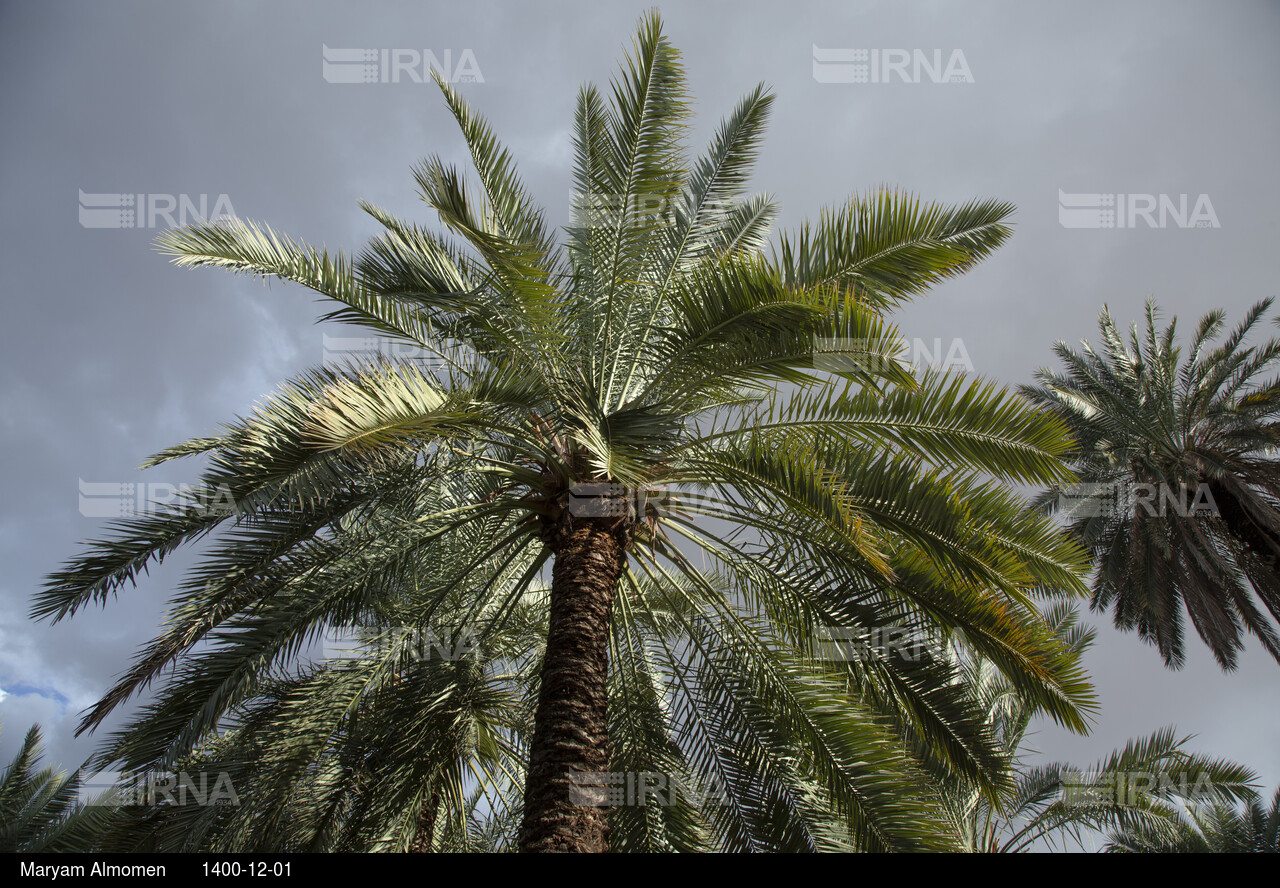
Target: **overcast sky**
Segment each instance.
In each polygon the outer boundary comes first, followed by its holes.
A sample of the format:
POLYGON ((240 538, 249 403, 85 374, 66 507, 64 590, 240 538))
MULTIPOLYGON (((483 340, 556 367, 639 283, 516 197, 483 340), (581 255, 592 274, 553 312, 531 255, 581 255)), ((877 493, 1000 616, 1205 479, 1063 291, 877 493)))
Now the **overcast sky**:
MULTIPOLYGON (((560 225, 569 219, 572 103, 581 82, 607 84, 646 4, 584 2, 204 3, 42 2, 0 4, 0 181, 10 209, 0 217, 4 299, 0 428, 5 456, 0 521, 0 755, 6 762, 33 721, 50 735, 50 759, 72 767, 89 754, 93 740, 71 738, 78 713, 97 699, 155 630, 184 555, 108 606, 53 627, 28 620, 30 596, 46 575, 102 529, 104 519, 83 516, 79 483, 191 483, 198 465, 134 471, 144 456, 245 413, 275 385, 324 358, 320 309, 306 290, 171 266, 151 246, 170 200, 258 220, 317 244, 356 249, 375 229, 356 205, 360 198, 434 225, 415 193, 410 165, 432 152, 463 163, 462 141, 433 84, 421 82, 423 49, 452 65, 460 89, 511 148, 535 197, 560 225), (377 51, 369 82, 352 82, 349 49, 384 50, 410 67, 397 73, 377 51), (119 227, 111 199, 136 194, 132 227, 119 227)), ((1016 385, 1053 360, 1052 344, 1095 336, 1103 303, 1127 326, 1150 295, 1188 328, 1209 308, 1224 307, 1232 321, 1260 298, 1279 295, 1273 265, 1278 235, 1280 112, 1280 5, 1274 3, 710 2, 660 4, 669 37, 683 55, 698 114, 692 136, 699 150, 722 115, 760 80, 777 98, 753 185, 777 198, 784 228, 854 194, 886 183, 942 203, 993 197, 1015 203, 1014 237, 977 270, 932 292, 896 316, 906 338, 961 347, 976 372, 1016 385), (1102 228, 1105 195, 1122 195, 1117 222, 1102 228)), ((1110 629, 1108 616, 1088 613, 1101 638, 1087 660, 1103 701, 1097 728, 1084 739, 1045 725, 1030 742, 1047 756, 1087 761, 1166 724, 1198 735, 1194 748, 1248 763, 1272 789, 1280 780, 1280 668, 1252 642, 1236 673, 1224 677, 1194 635, 1185 669, 1167 672, 1154 649, 1110 629)))

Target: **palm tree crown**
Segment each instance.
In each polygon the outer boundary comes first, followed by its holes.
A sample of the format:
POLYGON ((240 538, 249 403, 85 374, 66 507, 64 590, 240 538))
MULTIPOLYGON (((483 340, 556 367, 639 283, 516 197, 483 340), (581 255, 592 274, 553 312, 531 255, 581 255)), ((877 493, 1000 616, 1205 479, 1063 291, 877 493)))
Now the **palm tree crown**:
POLYGON ((1079 443, 1072 462, 1083 484, 1051 489, 1040 500, 1051 511, 1063 506, 1073 535, 1091 548, 1098 566, 1092 602, 1096 610, 1113 609, 1115 624, 1156 645, 1168 666, 1179 667, 1184 662, 1183 611, 1224 670, 1235 668, 1244 630, 1252 633, 1280 661, 1280 637, 1271 621, 1280 618, 1280 468, 1273 453, 1280 440, 1280 380, 1264 377, 1280 358, 1280 341, 1246 347, 1245 339, 1272 304, 1266 299, 1252 307, 1236 328, 1214 347, 1224 328, 1224 312, 1215 310, 1202 317, 1185 352, 1175 344, 1176 319, 1160 332, 1154 302, 1148 302, 1144 335, 1134 326, 1127 343, 1105 308, 1099 320, 1103 349, 1055 347, 1065 372, 1039 370, 1036 385, 1022 388, 1031 401, 1055 411, 1070 425, 1079 443))
POLYGON ((519 822, 524 850, 689 847, 804 849, 942 847, 951 842, 928 775, 951 774, 993 796, 1007 780, 1005 759, 959 669, 946 657, 886 650, 873 657, 823 658, 818 640, 829 631, 895 632, 934 642, 955 628, 1043 712, 1079 731, 1094 703, 1078 659, 1040 619, 1035 600, 1045 587, 1082 594, 1086 554, 1004 485, 1066 482, 1064 423, 988 382, 908 369, 896 360, 901 340, 882 312, 975 265, 1007 238, 1009 206, 994 201, 939 208, 892 191, 856 198, 770 243, 774 203, 744 190, 773 97, 757 86, 721 124, 706 153, 689 165, 683 147, 688 102, 679 58, 650 14, 607 98, 591 85, 579 91, 574 122, 575 217, 559 243, 488 126, 447 83, 438 84, 469 148, 477 183, 436 157, 415 168, 416 184, 448 233, 441 235, 362 204, 385 229, 355 258, 305 245, 254 222, 225 221, 166 232, 159 243, 177 262, 299 282, 338 304, 325 319, 357 324, 425 351, 431 362, 385 358, 303 374, 246 419, 157 455, 148 464, 205 453, 204 493, 236 504, 232 515, 201 504, 130 520, 50 579, 34 613, 58 620, 107 597, 179 546, 220 532, 175 599, 166 629, 83 722, 87 729, 175 665, 155 700, 101 755, 128 768, 156 767, 206 750, 220 726, 252 735, 280 794, 263 790, 258 815, 320 772, 347 776, 306 790, 321 813, 304 834, 405 848, 437 835, 437 808, 459 823, 476 788, 490 793, 480 813, 519 822), (406 649, 309 673, 297 657, 328 626, 388 626, 467 632, 477 642, 471 671, 416 667, 406 649), (688 799, 602 807, 583 777, 624 784, 640 773, 694 788, 688 799), (390 787, 375 810, 350 807, 357 772, 390 787), (254 710, 312 714, 274 741, 254 710))
POLYGON ((81 771, 69 775, 50 767, 39 768, 43 744, 39 725, 32 725, 15 757, 0 774, 0 851, 28 853, 73 852, 89 850, 111 824, 111 813, 108 807, 85 803, 81 771))
POLYGON ((1176 818, 1159 822, 1129 824, 1111 833, 1105 850, 1113 852, 1181 854, 1190 853, 1280 853, 1280 790, 1276 791, 1268 807, 1255 792, 1239 806, 1221 802, 1181 811, 1176 818))
MULTIPOLYGON (((943 798, 964 850, 983 853, 1017 853, 1059 847, 1084 849, 1100 832, 1150 831, 1153 835, 1176 830, 1190 811, 1233 804, 1253 796, 1254 771, 1234 763, 1185 751, 1189 738, 1178 739, 1171 728, 1160 729, 1147 737, 1128 742, 1124 748, 1087 767, 1061 762, 1033 764, 1025 761, 1028 729, 1035 710, 980 656, 962 660, 971 687, 977 692, 1016 771, 1015 779, 997 803, 963 783, 946 785, 943 798)), ((1043 616, 1071 649, 1083 652, 1093 643, 1094 631, 1080 626, 1073 605, 1059 600, 1046 609, 1043 616)))

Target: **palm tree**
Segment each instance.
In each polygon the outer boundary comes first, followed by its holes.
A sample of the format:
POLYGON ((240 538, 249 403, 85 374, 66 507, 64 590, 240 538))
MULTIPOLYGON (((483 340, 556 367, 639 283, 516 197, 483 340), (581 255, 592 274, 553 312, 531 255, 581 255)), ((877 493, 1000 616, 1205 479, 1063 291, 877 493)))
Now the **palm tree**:
POLYGON ((1111 833, 1106 850, 1116 852, 1175 853, 1280 853, 1280 790, 1276 791, 1268 809, 1256 795, 1248 799, 1242 810, 1227 804, 1219 803, 1185 810, 1174 821, 1149 824, 1137 824, 1111 833))
MULTIPOLYGON (((442 236, 363 203, 385 230, 356 258, 301 244, 262 225, 232 219, 165 232, 159 243, 177 262, 302 283, 339 305, 325 319, 353 323, 426 351, 435 364, 388 358, 308 372, 223 433, 171 447, 146 464, 204 453, 210 466, 184 509, 130 519, 50 578, 33 614, 57 621, 111 595, 177 548, 213 534, 214 544, 177 595, 164 632, 82 722, 85 731, 173 667, 155 702, 102 755, 131 769, 172 764, 272 695, 270 680, 294 669, 305 644, 329 626, 395 619, 425 629, 457 614, 481 650, 505 651, 501 638, 548 586, 531 673, 510 685, 529 688, 533 724, 508 736, 521 758, 521 850, 602 850, 613 847, 690 846, 711 837, 723 847, 936 847, 948 843, 927 773, 954 772, 996 794, 1008 775, 958 670, 939 658, 889 655, 834 664, 815 660, 816 638, 832 630, 924 632, 958 629, 1046 714, 1083 731, 1093 695, 1078 661, 1040 620, 1034 595, 1042 585, 1084 593, 1085 554, 1005 485, 1065 483, 1066 426, 989 382, 909 371, 894 360, 902 341, 881 312, 971 268, 1007 238, 1009 205, 982 201, 948 209, 888 191, 857 198, 768 245, 773 202, 744 192, 772 97, 757 86, 722 123, 707 152, 689 168, 682 145, 688 103, 680 64, 654 13, 645 17, 608 103, 594 86, 579 91, 575 120, 576 217, 559 245, 489 127, 447 83, 438 84, 469 148, 480 188, 437 157, 414 170, 422 196, 451 234, 442 236), (726 790, 727 804, 600 806, 598 794, 640 773, 726 790)), ((438 782, 469 747, 441 742, 454 759, 399 773, 415 818, 439 799, 457 821, 466 800, 438 782)), ((354 737, 368 686, 354 680, 326 696, 319 717, 354 737)), ((406 671, 384 661, 365 677, 389 694, 406 671)))
MULTIPOLYGON (((957 650, 970 686, 978 694, 1015 769, 1015 779, 1004 795, 993 802, 974 787, 954 783, 944 786, 943 799, 964 850, 985 853, 1018 853, 1048 846, 1085 848, 1088 837, 1102 831, 1163 834, 1179 825, 1188 804, 1227 804, 1250 797, 1254 772, 1231 762, 1190 753, 1184 748, 1191 738, 1178 739, 1169 727, 1132 742, 1088 767, 1059 762, 1033 766, 1024 763, 1026 734, 1035 710, 983 657, 965 656, 957 650)), ((1045 618, 1071 649, 1081 653, 1093 643, 1094 631, 1078 625, 1076 612, 1069 602, 1058 600, 1045 609, 1045 618)))
POLYGON ((0 776, 0 852, 40 853, 45 852, 82 852, 91 850, 110 819, 110 808, 80 803, 81 777, 79 772, 69 775, 48 767, 39 770, 42 742, 39 725, 32 725, 19 751, 0 776))
MULTIPOLYGON (((546 589, 531 588, 519 596, 481 646, 455 630, 472 622, 493 620, 506 596, 486 596, 485 585, 495 583, 508 592, 525 569, 503 578, 503 556, 496 553, 477 567, 474 553, 490 541, 501 518, 467 523, 442 536, 432 527, 438 538, 419 571, 442 579, 428 588, 381 588, 375 612, 355 627, 330 626, 319 657, 306 656, 285 674, 262 681, 252 699, 237 707, 223 732, 209 738, 183 761, 181 771, 225 775, 238 796, 236 805, 134 806, 121 810, 105 841, 104 850, 186 852, 499 850, 501 841, 487 842, 483 830, 518 814, 522 749, 526 748, 541 639, 546 623, 546 589), (432 635, 420 632, 423 611, 431 612, 432 635), (487 603, 488 612, 468 613, 478 603, 487 603), (436 593, 453 582, 442 601, 436 593)), ((413 513, 423 516, 444 515, 493 489, 490 480, 480 475, 475 489, 422 486, 413 513)), ((100 753, 104 761, 144 762, 148 755, 137 747, 169 739, 163 728, 144 718, 100 753)), ((400 517, 379 509, 350 528, 365 540, 391 546, 402 531, 400 517)), ((333 582, 347 582, 361 567, 355 563, 329 572, 333 582)), ((310 586, 314 595, 328 577, 310 586)))
POLYGON ((1216 348, 1212 344, 1224 330, 1224 311, 1212 311, 1202 318, 1185 353, 1175 343, 1176 319, 1159 332, 1155 302, 1147 303, 1145 337, 1133 326, 1127 345, 1106 308, 1099 319, 1103 348, 1055 346, 1065 371, 1038 370, 1036 385, 1022 388, 1032 402, 1055 411, 1070 425, 1080 445, 1071 459, 1083 485, 1050 489, 1040 500, 1050 511, 1066 505, 1071 534, 1092 550, 1098 570, 1093 587, 1093 608, 1113 611, 1115 625, 1157 646, 1167 666, 1178 669, 1184 662, 1182 609, 1225 672, 1235 668, 1245 629, 1280 661, 1280 637, 1271 621, 1280 617, 1280 464, 1273 455, 1280 438, 1280 381, 1264 376, 1280 357, 1280 341, 1246 347, 1245 338, 1273 304, 1269 298, 1254 305, 1216 348))

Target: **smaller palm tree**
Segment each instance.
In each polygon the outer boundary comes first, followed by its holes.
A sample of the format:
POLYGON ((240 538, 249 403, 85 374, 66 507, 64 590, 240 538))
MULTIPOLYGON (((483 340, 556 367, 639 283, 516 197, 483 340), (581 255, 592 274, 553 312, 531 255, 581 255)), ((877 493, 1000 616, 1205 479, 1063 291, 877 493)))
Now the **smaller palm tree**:
POLYGON ((79 772, 69 775, 49 767, 39 769, 42 752, 42 740, 39 725, 32 725, 18 753, 0 776, 0 852, 21 853, 90 851, 111 816, 109 807, 79 804, 80 781, 79 772))
MULTIPOLYGON (((442 582, 464 577, 442 597, 422 584, 392 587, 378 603, 348 623, 324 625, 319 650, 313 645, 288 669, 265 680, 255 697, 227 712, 221 730, 208 731, 174 770, 225 776, 236 796, 234 805, 188 804, 121 807, 102 849, 117 852, 330 852, 507 850, 513 842, 511 819, 519 813, 523 763, 536 695, 534 680, 540 657, 540 628, 546 621, 546 589, 535 586, 523 594, 501 596, 503 624, 483 637, 456 628, 491 623, 501 607, 479 607, 490 584, 509 592, 526 567, 511 568, 499 554, 478 564, 473 555, 492 524, 478 519, 437 545, 421 573, 442 582)), ((101 749, 99 761, 131 770, 154 768, 154 750, 165 747, 171 735, 160 703, 101 749)), ((493 485, 481 476, 475 490, 439 485, 420 492, 420 505, 446 514, 466 495, 482 500, 493 485)), ((385 541, 397 538, 398 516, 373 514, 343 531, 385 541)), ((344 586, 359 563, 335 564, 312 581, 344 586)), ((366 544, 351 561, 370 558, 374 547, 366 544)))
POLYGON ((1157 646, 1167 666, 1178 669, 1184 663, 1183 610, 1224 671, 1236 668, 1244 631, 1252 634, 1280 662, 1280 638, 1271 620, 1280 618, 1280 468, 1274 452, 1280 441, 1280 380, 1266 376, 1280 359, 1280 341, 1246 347, 1245 340, 1273 303, 1269 298, 1254 305, 1236 328, 1214 347, 1224 328, 1224 311, 1213 311, 1202 317, 1185 352, 1175 344, 1176 319, 1158 331, 1156 304, 1147 302, 1145 336, 1134 325, 1127 344, 1105 307, 1100 317, 1103 348, 1096 352, 1087 342, 1079 352, 1060 342, 1055 349, 1066 370, 1038 370, 1035 385, 1021 387, 1025 397, 1056 412, 1070 425, 1079 443, 1072 462, 1083 484, 1048 489, 1039 501, 1044 508, 1065 511, 1071 534, 1091 549, 1098 570, 1093 587, 1093 609, 1113 611, 1115 625, 1157 646))
MULTIPOLYGON (((1026 733, 1034 712, 1028 701, 984 657, 959 656, 970 687, 979 696, 1016 772, 1012 788, 995 802, 974 788, 949 780, 942 797, 963 849, 986 853, 1027 852, 1041 847, 1086 848, 1091 834, 1168 835, 1179 827, 1189 804, 1209 802, 1221 806, 1250 797, 1255 776, 1251 770, 1228 761, 1190 753, 1184 748, 1190 738, 1177 739, 1171 727, 1160 730, 1143 739, 1135 740, 1087 768, 1061 762, 1031 767, 1022 764, 1026 733)), ((1045 618, 1072 651, 1080 654, 1092 644, 1094 632, 1079 625, 1075 611, 1067 602, 1059 601, 1046 608, 1045 618)))
POLYGON ((1191 810, 1173 820, 1158 824, 1135 826, 1112 835, 1106 850, 1114 852, 1179 853, 1280 853, 1280 788, 1266 809, 1260 798, 1254 797, 1240 810, 1225 804, 1214 805, 1205 810, 1191 810))

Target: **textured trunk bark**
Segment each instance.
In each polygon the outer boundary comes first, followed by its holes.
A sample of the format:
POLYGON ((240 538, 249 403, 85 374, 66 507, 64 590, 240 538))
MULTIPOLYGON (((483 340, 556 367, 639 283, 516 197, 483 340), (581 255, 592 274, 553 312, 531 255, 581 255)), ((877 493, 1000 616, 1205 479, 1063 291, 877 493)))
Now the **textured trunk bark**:
POLYGON ((615 519, 581 519, 557 529, 551 542, 554 551, 549 626, 524 797, 524 814, 518 841, 521 852, 600 852, 608 850, 607 808, 583 804, 583 789, 569 778, 570 772, 605 772, 609 761, 606 698, 609 640, 614 593, 626 560, 626 535, 615 519))
POLYGON ((439 789, 433 791, 431 796, 420 812, 416 834, 407 851, 415 853, 425 853, 433 851, 432 842, 435 823, 440 804, 439 789))

